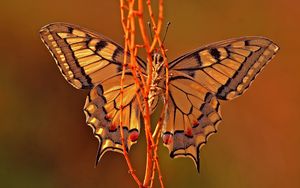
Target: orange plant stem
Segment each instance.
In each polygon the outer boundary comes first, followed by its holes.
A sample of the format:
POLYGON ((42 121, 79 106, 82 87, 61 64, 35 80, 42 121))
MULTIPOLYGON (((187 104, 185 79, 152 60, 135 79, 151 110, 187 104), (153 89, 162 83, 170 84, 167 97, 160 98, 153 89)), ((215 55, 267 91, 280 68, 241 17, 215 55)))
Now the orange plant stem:
MULTIPOLYGON (((120 103, 120 129, 122 145, 123 153, 124 157, 126 161, 131 175, 137 184, 138 184, 140 188, 142 185, 141 181, 138 178, 134 172, 133 168, 128 155, 126 148, 124 136, 123 123, 123 98, 124 90, 123 85, 127 63, 127 55, 124 55, 124 60, 122 68, 122 73, 120 86, 121 84, 120 93, 121 100, 120 103)), ((121 18, 123 27, 126 29, 124 29, 125 35, 125 45, 124 54, 127 54, 128 48, 128 44, 127 46, 129 31, 128 33, 129 23, 125 24, 124 9, 124 1, 122 0, 120 0, 121 18)))
POLYGON ((150 184, 153 167, 153 149, 152 147, 153 143, 151 129, 150 113, 150 109, 148 101, 148 97, 151 85, 152 79, 152 60, 149 42, 149 40, 146 34, 146 31, 144 23, 143 12, 143 2, 142 0, 138 0, 138 10, 137 14, 139 25, 139 26, 144 44, 147 54, 148 74, 148 75, 145 88, 144 103, 145 109, 143 114, 144 118, 145 126, 145 131, 147 147, 147 153, 146 164, 145 175, 143 185, 144 187, 148 187, 150 184))
MULTIPOLYGON (((148 12, 150 16, 155 36, 151 44, 148 38, 144 22, 143 4, 143 0, 136 0, 138 3, 138 9, 136 12, 134 9, 135 0, 126 0, 127 4, 125 6, 125 0, 120 0, 121 20, 122 25, 125 35, 124 59, 122 71, 120 95, 121 99, 120 104, 120 122, 122 145, 124 155, 131 175, 139 187, 152 187, 153 180, 155 176, 155 171, 157 170, 161 187, 164 187, 158 160, 157 153, 158 136, 161 131, 162 122, 158 123, 154 136, 153 134, 152 136, 150 114, 150 106, 148 102, 148 98, 152 81, 152 52, 158 42, 162 54, 165 58, 166 70, 167 75, 168 75, 168 65, 167 60, 163 46, 159 36, 161 30, 163 17, 163 0, 159 0, 159 14, 157 24, 155 21, 151 5, 151 1, 147 0, 148 12), (143 184, 135 174, 126 149, 123 126, 123 107, 124 87, 125 71, 128 66, 127 61, 128 56, 127 55, 128 51, 130 54, 130 62, 129 66, 131 70, 133 78, 134 78, 136 87, 135 91, 137 95, 138 103, 144 118, 146 140, 147 144, 147 153, 145 174, 143 184), (148 74, 145 81, 144 75, 138 66, 136 54, 139 46, 135 44, 136 27, 135 26, 135 18, 137 18, 140 31, 143 41, 143 47, 145 48, 147 55, 147 60, 148 74), (125 15, 125 9, 129 11, 126 19, 125 15), (142 95, 143 101, 140 100, 139 91, 142 95)), ((167 100, 168 88, 166 85, 166 102, 167 100)), ((165 113, 162 113, 163 118, 165 113)), ((167 76, 167 82, 168 84, 168 76, 167 76)))
POLYGON ((153 172, 152 177, 151 186, 149 187, 152 187, 152 184, 155 177, 155 169, 157 169, 158 176, 161 188, 164 188, 164 183, 163 183, 161 170, 159 164, 157 152, 157 149, 159 141, 159 135, 161 131, 161 128, 160 130, 157 137, 155 139, 154 152, 154 158, 153 156, 155 164, 153 168, 153 172))
MULTIPOLYGON (((157 24, 156 24, 154 16, 152 9, 151 2, 150 0, 147 0, 147 4, 148 10, 153 27, 154 33, 155 34, 154 39, 151 45, 151 50, 153 50, 156 45, 157 42, 159 42, 160 49, 163 56, 166 67, 166 91, 165 102, 162 114, 160 118, 161 122, 158 122, 156 129, 154 133, 153 138, 155 138, 155 134, 156 134, 156 138, 154 150, 154 159, 155 165, 157 169, 160 183, 162 188, 163 187, 164 187, 162 179, 162 177, 159 165, 157 154, 157 149, 159 134, 161 132, 162 124, 163 119, 165 115, 165 111, 168 99, 168 83, 169 79, 168 74, 169 76, 167 59, 166 55, 165 50, 162 45, 159 35, 161 31, 163 20, 163 0, 159 0, 159 12, 157 24)), ((154 170, 153 172, 153 177, 154 175, 154 170)))
POLYGON ((147 4, 148 10, 150 17, 151 22, 153 26, 154 33, 155 35, 151 45, 150 51, 154 50, 155 47, 158 39, 159 39, 159 35, 161 31, 163 20, 163 15, 164 11, 163 6, 163 0, 159 0, 159 12, 157 24, 156 24, 153 11, 152 9, 151 2, 150 0, 147 0, 147 4))

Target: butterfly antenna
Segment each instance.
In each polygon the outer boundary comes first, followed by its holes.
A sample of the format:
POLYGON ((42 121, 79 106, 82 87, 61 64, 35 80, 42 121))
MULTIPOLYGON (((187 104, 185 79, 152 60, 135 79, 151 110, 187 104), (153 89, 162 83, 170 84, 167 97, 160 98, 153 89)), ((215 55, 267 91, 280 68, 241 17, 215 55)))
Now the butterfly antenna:
POLYGON ((169 26, 171 23, 169 22, 168 21, 165 32, 163 39, 162 44, 164 44, 164 40, 165 41, 168 30, 169 26))
POLYGON ((151 25, 150 21, 147 22, 148 26, 151 39, 152 42, 153 40, 153 38, 151 25))

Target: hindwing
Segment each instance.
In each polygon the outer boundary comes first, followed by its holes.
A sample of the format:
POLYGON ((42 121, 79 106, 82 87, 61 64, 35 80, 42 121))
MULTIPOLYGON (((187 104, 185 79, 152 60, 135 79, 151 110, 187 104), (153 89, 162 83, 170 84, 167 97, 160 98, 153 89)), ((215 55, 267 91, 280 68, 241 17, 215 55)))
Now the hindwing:
POLYGON ((123 107, 122 118, 122 124, 124 135, 124 141, 127 152, 136 141, 140 132, 140 110, 138 104, 138 97, 142 98, 138 88, 136 88, 135 82, 130 72, 126 72, 124 79, 122 107, 121 106, 120 84, 121 74, 115 75, 105 80, 91 90, 86 100, 84 111, 86 115, 86 123, 93 128, 93 132, 95 136, 99 141, 99 146, 97 158, 97 163, 106 151, 110 151, 123 152, 120 121, 121 113, 121 109, 123 107))
POLYGON ((206 143, 208 136, 217 131, 217 124, 221 121, 220 106, 216 96, 207 89, 198 83, 191 77, 180 72, 175 72, 174 71, 169 83, 169 98, 167 114, 165 118, 166 122, 163 128, 163 132, 162 136, 164 145, 169 149, 171 158, 182 157, 188 157, 192 158, 198 170, 199 170, 199 151, 201 146, 206 143))

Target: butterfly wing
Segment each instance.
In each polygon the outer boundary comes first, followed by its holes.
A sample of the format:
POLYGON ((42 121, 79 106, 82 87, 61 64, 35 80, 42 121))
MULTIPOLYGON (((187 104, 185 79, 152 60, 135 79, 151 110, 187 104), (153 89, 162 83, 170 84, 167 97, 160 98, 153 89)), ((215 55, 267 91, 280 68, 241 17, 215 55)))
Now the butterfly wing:
MULTIPOLYGON (((124 55, 124 49, 111 40, 101 35, 78 26, 64 23, 53 23, 43 27, 40 31, 40 35, 42 40, 53 56, 61 72, 67 81, 77 89, 91 89, 106 78, 119 72, 122 71, 122 66, 124 55)), ((146 66, 144 62, 138 58, 137 60, 140 66, 145 70, 146 66)), ((130 59, 128 56, 128 63, 130 59)))
MULTIPOLYGON (((110 151, 123 152, 120 128, 121 103, 120 88, 121 73, 104 81, 92 89, 87 97, 84 109, 86 116, 87 124, 93 128, 93 132, 95 136, 99 141, 99 148, 96 162, 98 162, 105 152, 110 151)), ((137 97, 141 97, 139 90, 136 87, 133 77, 130 72, 126 72, 123 87, 123 108, 122 117, 125 147, 128 151, 133 143, 135 143, 138 137, 140 129, 140 112, 137 100, 137 97)))
POLYGON ((221 117, 219 103, 215 95, 207 89, 198 83, 191 77, 181 72, 173 71, 172 76, 169 81, 169 95, 168 108, 165 119, 165 123, 163 127, 163 132, 162 136, 164 145, 169 149, 171 158, 182 157, 188 157, 192 158, 198 170, 199 170, 199 154, 200 146, 206 142, 208 136, 216 132, 217 128, 216 127, 221 120, 221 117))
MULTIPOLYGON (((44 26, 41 30, 40 33, 42 39, 54 58, 61 72, 67 81, 77 89, 91 89, 86 101, 84 108, 87 124, 93 128, 94 135, 98 138, 100 144, 98 149, 97 162, 106 151, 113 151, 122 152, 122 145, 120 127, 120 84, 124 54, 124 49, 111 40, 101 35, 78 26, 62 23, 55 23, 44 26)), ((137 98, 140 94, 138 89, 136 90, 134 79, 128 67, 125 68, 125 79, 123 87, 123 112, 122 116, 125 144, 126 149, 129 150, 132 144, 135 143, 138 137, 140 128, 140 112, 138 107, 137 98)), ((137 61, 140 66, 143 73, 145 73, 145 63, 138 58, 137 61)), ((127 59, 129 64, 130 54, 127 59)))
POLYGON ((274 56, 279 49, 279 47, 270 40, 262 37, 245 37, 241 38, 231 39, 208 45, 198 49, 186 55, 182 56, 176 60, 170 63, 170 69, 183 72, 192 77, 198 82, 216 95, 219 99, 226 100, 230 100, 244 93, 258 74, 264 67, 274 56))
POLYGON ((241 95, 250 85, 256 76, 273 57, 278 50, 278 46, 268 39, 260 37, 245 37, 243 38, 232 39, 208 45, 180 57, 169 64, 170 71, 169 94, 170 98, 168 106, 168 110, 162 134, 164 144, 168 147, 171 157, 192 157, 199 171, 199 149, 207 140, 208 136, 217 131, 217 124, 221 121, 221 117, 218 99, 229 100, 241 95))

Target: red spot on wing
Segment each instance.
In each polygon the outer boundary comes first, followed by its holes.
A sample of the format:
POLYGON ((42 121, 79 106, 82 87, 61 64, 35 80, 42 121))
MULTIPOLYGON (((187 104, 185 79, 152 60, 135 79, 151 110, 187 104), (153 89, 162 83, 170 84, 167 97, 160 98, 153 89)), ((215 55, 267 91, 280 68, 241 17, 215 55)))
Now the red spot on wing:
POLYGON ((108 114, 106 114, 104 118, 109 121, 110 120, 112 119, 112 116, 108 114))
POLYGON ((133 142, 137 141, 139 134, 139 132, 134 130, 134 131, 131 132, 129 138, 131 142, 133 142))
POLYGON ((199 124, 200 123, 196 120, 194 120, 192 124, 193 128, 198 126, 199 124))
POLYGON ((118 128, 117 127, 116 123, 111 123, 110 127, 109 125, 109 129, 110 131, 114 131, 118 128))
POLYGON ((189 127, 188 127, 185 132, 185 135, 189 137, 192 137, 193 136, 192 131, 193 130, 189 127))
POLYGON ((173 139, 173 135, 169 133, 165 133, 162 137, 163 141, 164 144, 168 145, 172 143, 173 139))

